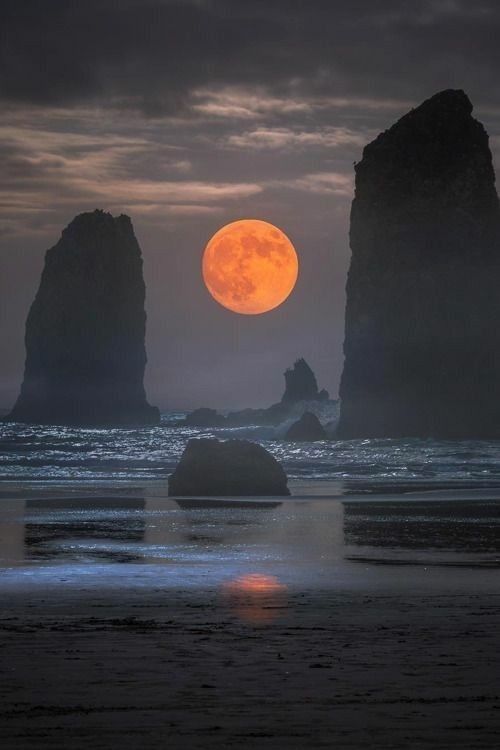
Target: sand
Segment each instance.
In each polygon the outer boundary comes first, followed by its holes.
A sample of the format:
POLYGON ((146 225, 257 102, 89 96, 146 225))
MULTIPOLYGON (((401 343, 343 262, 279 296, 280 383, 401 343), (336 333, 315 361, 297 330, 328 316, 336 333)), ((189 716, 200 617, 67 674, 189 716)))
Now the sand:
POLYGON ((0 504, 0 632, 0 745, 3 750, 45 749, 268 748, 500 748, 500 617, 498 520, 500 505, 493 497, 432 502, 393 498, 359 504, 321 499, 261 508, 185 508, 168 500, 95 499, 83 509, 80 496, 35 499, 21 494, 0 504))
POLYGON ((4 596, 1 629, 1 748, 289 748, 498 748, 500 744, 500 596, 496 594, 417 594, 319 591, 287 593, 286 600, 270 601, 246 612, 217 592, 138 591, 122 589, 101 594, 70 591, 4 596))

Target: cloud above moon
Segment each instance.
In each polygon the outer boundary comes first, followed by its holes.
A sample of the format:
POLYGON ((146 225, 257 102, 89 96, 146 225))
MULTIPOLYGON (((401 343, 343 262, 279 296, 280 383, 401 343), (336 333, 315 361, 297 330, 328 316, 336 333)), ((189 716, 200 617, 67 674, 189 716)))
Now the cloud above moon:
POLYGON ((187 103, 192 93, 209 86, 265 84, 277 94, 282 93, 328 92, 330 96, 401 97, 411 89, 418 98, 447 79, 450 85, 458 78, 466 88, 474 77, 490 100, 497 99, 497 40, 500 30, 500 9, 494 0, 423 0, 417 3, 407 0, 356 0, 347 4, 344 0, 275 0, 271 3, 254 0, 117 0, 53 0, 49 3, 24 0, 21 13, 19 0, 3 0, 0 20, 2 31, 2 72, 0 94, 4 100, 49 104, 116 99, 129 108, 137 107, 147 114, 178 113, 187 103))

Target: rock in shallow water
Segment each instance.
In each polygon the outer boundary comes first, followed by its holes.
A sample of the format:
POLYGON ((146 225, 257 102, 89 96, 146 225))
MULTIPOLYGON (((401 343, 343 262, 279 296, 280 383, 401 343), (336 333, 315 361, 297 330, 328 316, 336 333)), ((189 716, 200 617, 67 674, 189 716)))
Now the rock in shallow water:
POLYGON ((327 435, 317 416, 311 412, 304 412, 300 419, 292 424, 286 433, 285 439, 289 441, 317 441, 326 439, 327 435))
POLYGON ((159 422, 159 411, 147 403, 143 382, 146 361, 145 342, 146 315, 144 308, 145 294, 141 252, 129 217, 122 215, 116 218, 105 212, 96 210, 76 217, 63 232, 59 242, 47 252, 40 285, 27 319, 25 340, 26 346, 25 373, 20 395, 9 417, 13 421, 51 424, 96 425, 146 424, 159 422))
POLYGON ((169 496, 284 496, 290 494, 287 485, 287 478, 283 469, 273 456, 260 445, 244 440, 219 441, 215 439, 190 439, 174 472, 169 478, 169 496))
POLYGON ((340 388, 341 406, 339 433, 341 437, 398 437, 405 436, 466 438, 497 437, 500 433, 500 294, 500 212, 487 133, 472 115, 472 105, 463 91, 447 90, 433 96, 367 145, 356 168, 356 190, 351 213, 350 239, 352 256, 347 285, 345 364, 340 388))

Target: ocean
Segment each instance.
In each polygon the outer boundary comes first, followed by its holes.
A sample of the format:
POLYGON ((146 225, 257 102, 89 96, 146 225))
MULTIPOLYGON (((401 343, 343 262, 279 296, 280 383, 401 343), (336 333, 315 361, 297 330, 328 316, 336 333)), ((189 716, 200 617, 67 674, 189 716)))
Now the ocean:
POLYGON ((0 423, 0 479, 11 482, 137 482, 143 480, 165 481, 176 465, 188 440, 196 437, 241 438, 258 441, 279 460, 293 483, 337 483, 342 492, 398 492, 414 489, 494 487, 500 486, 500 441, 455 441, 408 439, 331 440, 312 443, 290 443, 276 437, 279 431, 272 427, 208 428, 179 427, 176 423, 186 415, 181 412, 163 413, 161 425, 136 428, 88 428, 0 423))

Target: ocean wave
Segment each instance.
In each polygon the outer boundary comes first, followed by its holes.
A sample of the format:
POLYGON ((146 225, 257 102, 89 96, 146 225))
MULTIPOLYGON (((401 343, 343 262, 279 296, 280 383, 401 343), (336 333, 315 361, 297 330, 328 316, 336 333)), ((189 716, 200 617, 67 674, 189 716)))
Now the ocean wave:
POLYGON ((447 441, 408 439, 404 440, 374 439, 341 441, 331 440, 312 443, 290 443, 280 439, 287 425, 207 429, 173 426, 179 414, 164 415, 161 425, 129 429, 98 429, 28 425, 9 423, 0 424, 0 478, 12 481, 44 480, 55 479, 67 481, 102 480, 166 479, 173 470, 188 440, 193 437, 244 438, 261 443, 281 462, 291 479, 310 481, 337 481, 349 488, 368 491, 374 487, 430 487, 455 486, 468 487, 500 486, 500 443, 496 441, 447 441))

